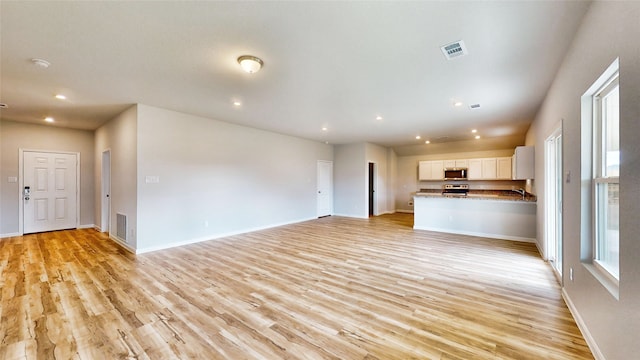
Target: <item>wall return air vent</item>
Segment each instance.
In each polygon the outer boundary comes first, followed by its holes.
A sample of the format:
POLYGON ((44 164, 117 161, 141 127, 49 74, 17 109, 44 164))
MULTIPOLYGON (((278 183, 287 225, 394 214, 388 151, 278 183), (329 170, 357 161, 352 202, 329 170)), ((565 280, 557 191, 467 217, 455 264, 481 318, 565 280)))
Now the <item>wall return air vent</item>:
POLYGON ((463 41, 462 40, 455 42, 442 46, 441 49, 446 58, 449 60, 469 54, 468 53, 466 47, 463 41))

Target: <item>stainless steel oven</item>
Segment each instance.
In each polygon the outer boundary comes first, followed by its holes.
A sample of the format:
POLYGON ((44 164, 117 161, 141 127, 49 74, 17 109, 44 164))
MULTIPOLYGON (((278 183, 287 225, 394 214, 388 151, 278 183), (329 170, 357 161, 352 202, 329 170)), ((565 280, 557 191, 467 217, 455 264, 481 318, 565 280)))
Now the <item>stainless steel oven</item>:
POLYGON ((463 197, 467 196, 469 189, 469 188, 468 184, 445 184, 443 187, 442 195, 447 196, 459 196, 463 197))

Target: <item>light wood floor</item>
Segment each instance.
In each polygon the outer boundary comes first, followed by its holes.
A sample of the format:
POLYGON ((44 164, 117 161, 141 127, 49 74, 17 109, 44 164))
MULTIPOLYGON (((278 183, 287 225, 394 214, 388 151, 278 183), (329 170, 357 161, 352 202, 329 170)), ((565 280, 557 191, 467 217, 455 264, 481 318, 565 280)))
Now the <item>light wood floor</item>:
POLYGON ((540 258, 533 244, 451 235, 412 230, 412 214, 397 214, 365 220, 333 217, 136 256, 126 253, 96 230, 61 231, 0 240, 0 359, 460 359, 593 359, 564 302, 550 268, 540 258))

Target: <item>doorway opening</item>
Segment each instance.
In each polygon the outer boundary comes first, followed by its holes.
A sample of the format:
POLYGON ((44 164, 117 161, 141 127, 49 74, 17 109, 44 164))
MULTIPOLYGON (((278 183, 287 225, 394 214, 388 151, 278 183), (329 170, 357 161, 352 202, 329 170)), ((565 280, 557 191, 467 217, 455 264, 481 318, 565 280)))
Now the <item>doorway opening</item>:
POLYGON ((102 232, 110 233, 110 217, 111 208, 110 206, 111 172, 110 150, 105 150, 102 154, 102 163, 101 186, 101 225, 100 227, 102 232))
POLYGON ((369 217, 377 215, 375 213, 375 172, 376 168, 375 163, 369 161, 368 166, 368 213, 369 217))
POLYGON ((562 285, 563 262, 562 215, 562 162, 563 158, 562 147, 562 123, 545 141, 545 245, 547 258, 555 271, 562 285))

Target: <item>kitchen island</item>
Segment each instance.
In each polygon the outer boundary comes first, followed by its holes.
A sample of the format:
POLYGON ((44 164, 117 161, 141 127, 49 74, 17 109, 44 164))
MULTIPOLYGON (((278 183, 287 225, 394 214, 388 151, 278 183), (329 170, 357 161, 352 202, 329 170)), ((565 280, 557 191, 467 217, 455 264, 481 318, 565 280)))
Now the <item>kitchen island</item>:
POLYGON ((530 194, 523 195, 516 192, 505 190, 483 190, 471 191, 465 196, 444 196, 440 190, 422 190, 414 194, 414 229, 425 230, 511 240, 531 242, 536 242, 536 197, 530 194))

